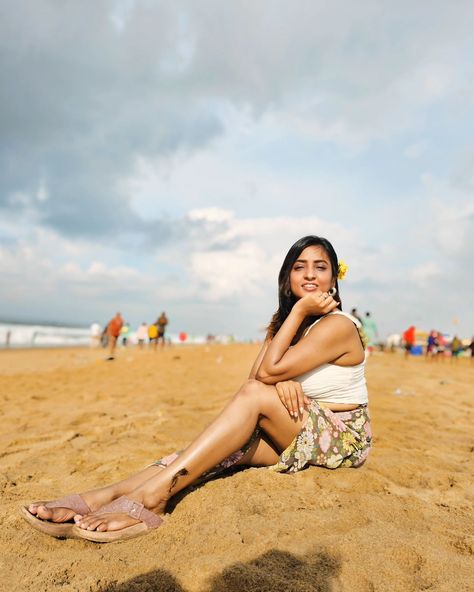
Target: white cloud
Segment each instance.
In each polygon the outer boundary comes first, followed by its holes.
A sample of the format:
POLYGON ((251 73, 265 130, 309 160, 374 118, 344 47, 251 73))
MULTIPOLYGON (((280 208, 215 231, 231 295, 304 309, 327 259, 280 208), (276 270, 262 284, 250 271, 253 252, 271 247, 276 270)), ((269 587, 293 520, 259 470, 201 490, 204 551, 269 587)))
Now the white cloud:
POLYGON ((273 262, 268 263, 267 253, 254 242, 244 242, 232 251, 212 251, 192 253, 190 262, 191 280, 199 285, 203 285, 205 299, 211 301, 219 301, 230 296, 244 298, 250 296, 256 297, 268 291, 270 280, 274 281, 275 276, 273 262))
POLYGON ((472 234, 474 230, 474 200, 470 203, 450 203, 448 200, 442 201, 437 200, 432 202, 434 217, 431 227, 432 227, 434 241, 438 244, 443 252, 449 255, 455 255, 461 252, 472 243, 472 234))
POLYGON ((110 19, 116 29, 118 33, 122 33, 124 30, 130 18, 132 12, 135 7, 136 0, 116 0, 113 6, 112 10, 110 14, 110 19))
POLYGON ((412 279, 416 284, 420 285, 426 284, 426 282, 431 280, 442 275, 442 271, 437 263, 433 261, 431 261, 415 267, 411 272, 412 279))
POLYGON ((43 202, 47 200, 49 197, 49 192, 48 185, 45 179, 41 177, 39 184, 36 194, 36 197, 39 202, 43 202))
POLYGON ((425 152, 428 147, 428 142, 425 140, 420 140, 407 146, 403 152, 404 156, 410 159, 417 159, 421 157, 425 152))
POLYGON ((217 223, 230 222, 234 218, 234 214, 232 211, 221 208, 215 207, 211 207, 209 208, 195 209, 190 211, 187 216, 189 220, 194 221, 204 221, 213 223, 217 223))
POLYGON ((474 223, 474 200, 468 198, 468 193, 462 188, 460 189, 444 178, 430 172, 424 172, 421 177, 425 200, 425 213, 420 226, 420 237, 425 244, 429 244, 432 249, 436 249, 440 256, 451 257, 464 254, 464 258, 470 257, 471 246, 473 245, 474 223))

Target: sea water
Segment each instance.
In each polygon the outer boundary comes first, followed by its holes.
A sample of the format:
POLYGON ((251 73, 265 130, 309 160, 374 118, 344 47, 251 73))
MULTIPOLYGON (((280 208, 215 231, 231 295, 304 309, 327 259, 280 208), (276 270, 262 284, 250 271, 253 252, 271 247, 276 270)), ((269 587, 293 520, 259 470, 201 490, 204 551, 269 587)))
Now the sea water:
POLYGON ((90 329, 82 327, 70 327, 36 324, 4 323, 0 323, 0 348, 11 347, 52 347, 75 346, 82 346, 89 345, 90 341, 90 329))
MULTIPOLYGON (((87 346, 91 345, 91 333, 90 328, 80 327, 70 327, 41 324, 28 324, 0 322, 0 350, 9 347, 13 348, 87 346)), ((186 338, 186 344, 203 344, 207 340, 202 336, 197 336, 193 335, 186 338)), ((167 341, 176 344, 182 344, 178 334, 168 333, 166 335, 167 341)), ((136 331, 131 331, 128 340, 130 344, 137 344, 136 331)), ((216 341, 220 343, 229 343, 233 340, 226 336, 221 336, 216 341)), ((120 347, 122 341, 120 338, 118 344, 120 347)))

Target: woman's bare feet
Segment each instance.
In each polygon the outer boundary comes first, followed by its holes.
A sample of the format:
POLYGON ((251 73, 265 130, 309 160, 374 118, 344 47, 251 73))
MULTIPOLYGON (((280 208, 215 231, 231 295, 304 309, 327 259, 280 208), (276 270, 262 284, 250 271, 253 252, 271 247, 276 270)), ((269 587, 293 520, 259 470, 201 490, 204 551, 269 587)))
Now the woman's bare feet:
MULTIPOLYGON (((78 527, 85 530, 102 532, 121 530, 139 523, 140 521, 129 514, 120 512, 102 512, 93 512, 85 516, 76 515, 74 519, 78 527)), ((166 506, 171 496, 171 490, 176 479, 169 479, 169 483, 162 483, 159 488, 153 487, 156 483, 151 478, 148 483, 143 484, 134 491, 128 494, 126 498, 143 506, 147 509, 157 515, 164 515, 166 506)))
MULTIPOLYGON (((64 507, 47 507, 48 502, 34 502, 28 506, 28 510, 31 514, 36 516, 41 519, 56 523, 63 523, 71 521, 78 512, 70 508, 64 507)), ((102 488, 79 494, 85 504, 93 511, 112 500, 116 494, 114 486, 102 488)))
MULTIPOLYGON (((127 495, 132 492, 138 487, 163 470, 164 466, 158 465, 153 465, 121 482, 106 487, 88 491, 79 495, 90 509, 93 512, 117 498, 123 495, 127 495)), ((73 521, 75 516, 79 516, 75 510, 65 507, 48 508, 45 501, 31 503, 28 507, 29 512, 41 519, 55 523, 63 523, 73 521)))
POLYGON ((47 520, 56 523, 63 523, 71 521, 76 513, 72 510, 68 508, 47 508, 45 504, 49 502, 36 502, 29 505, 27 509, 32 514, 43 520, 47 520))

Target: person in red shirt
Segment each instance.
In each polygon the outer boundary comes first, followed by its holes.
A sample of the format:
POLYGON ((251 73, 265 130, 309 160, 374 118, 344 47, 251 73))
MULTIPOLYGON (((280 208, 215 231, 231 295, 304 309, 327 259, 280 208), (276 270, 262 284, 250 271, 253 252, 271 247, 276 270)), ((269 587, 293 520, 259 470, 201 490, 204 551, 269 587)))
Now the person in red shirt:
POLYGON ((107 332, 109 348, 109 356, 106 360, 115 360, 115 351, 117 340, 120 335, 124 322, 121 316, 120 312, 117 312, 113 319, 109 322, 107 328, 107 332))
POLYGON ((415 330, 416 332, 415 326, 410 326, 403 334, 403 338, 405 345, 405 358, 407 358, 411 352, 413 347, 415 344, 415 330))

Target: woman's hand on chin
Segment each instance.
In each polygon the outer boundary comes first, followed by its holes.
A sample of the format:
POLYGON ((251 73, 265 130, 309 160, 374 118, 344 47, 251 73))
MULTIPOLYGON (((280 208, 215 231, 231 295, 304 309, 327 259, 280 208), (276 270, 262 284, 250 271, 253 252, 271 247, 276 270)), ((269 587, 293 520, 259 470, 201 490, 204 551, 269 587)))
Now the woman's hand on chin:
POLYGON ((339 303, 331 296, 328 293, 317 290, 317 291, 307 294, 298 300, 295 304, 293 308, 305 316, 321 316, 327 314, 337 308, 339 303))

